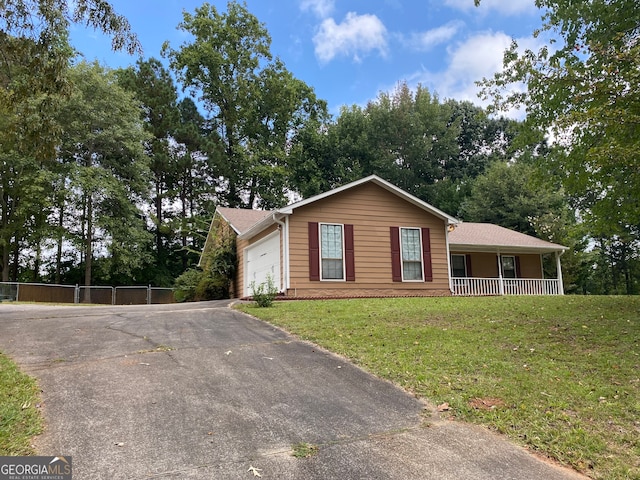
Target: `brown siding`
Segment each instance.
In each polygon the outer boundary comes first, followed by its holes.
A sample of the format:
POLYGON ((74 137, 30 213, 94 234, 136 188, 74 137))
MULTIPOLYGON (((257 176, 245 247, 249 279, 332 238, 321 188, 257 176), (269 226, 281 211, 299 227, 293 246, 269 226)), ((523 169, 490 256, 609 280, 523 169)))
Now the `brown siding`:
POLYGON ((520 274, 521 278, 540 279, 542 278, 542 268, 540 255, 536 254, 519 254, 520 260, 520 274))
POLYGON ((449 290, 444 221, 405 201, 397 196, 374 184, 363 184, 314 203, 295 209, 289 220, 290 250, 290 289, 286 294, 301 296, 354 296, 435 295, 449 295, 449 290), (336 281, 309 281, 309 269, 308 222, 322 222, 354 225, 354 257, 356 278, 354 282, 336 281), (394 283, 392 279, 390 230, 391 226, 406 227, 425 227, 430 229, 433 282, 410 282, 394 283))
MULTIPOLYGON (((472 273, 474 278, 496 278, 499 276, 498 267, 497 253, 472 253, 461 251, 457 251, 451 246, 451 254, 465 254, 470 255, 472 268, 472 273)), ((541 279, 542 275, 541 263, 539 254, 523 254, 504 252, 500 255, 516 256, 520 258, 520 278, 541 279)))

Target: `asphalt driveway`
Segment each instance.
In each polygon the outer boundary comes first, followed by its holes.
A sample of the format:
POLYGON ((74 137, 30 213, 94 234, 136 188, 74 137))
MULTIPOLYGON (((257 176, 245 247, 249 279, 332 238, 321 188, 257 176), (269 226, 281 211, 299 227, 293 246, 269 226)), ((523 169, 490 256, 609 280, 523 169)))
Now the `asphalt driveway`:
POLYGON ((295 338, 274 327, 226 307, 227 301, 172 305, 97 307, 60 307, 0 304, 0 350, 13 358, 28 373, 36 377, 42 389, 46 432, 35 440, 40 455, 72 455, 75 479, 233 479, 258 477, 272 479, 474 479, 478 480, 525 479, 565 480, 583 478, 573 472, 550 465, 481 428, 440 419, 424 404, 387 382, 376 379, 341 358, 295 338), (291 447, 302 442, 318 446, 315 456, 296 459, 291 447))

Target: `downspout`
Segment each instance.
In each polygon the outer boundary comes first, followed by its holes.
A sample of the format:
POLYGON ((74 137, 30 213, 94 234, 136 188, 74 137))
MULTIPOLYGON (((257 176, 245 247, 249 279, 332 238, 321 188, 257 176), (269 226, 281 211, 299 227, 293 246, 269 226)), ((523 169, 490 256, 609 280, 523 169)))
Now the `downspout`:
POLYGON ((276 212, 272 212, 272 217, 274 222, 279 225, 279 228, 282 233, 282 243, 283 247, 282 264, 282 270, 283 268, 282 277, 283 277, 280 283, 280 289, 286 293, 289 283, 289 253, 288 236, 287 231, 288 227, 286 223, 281 221, 276 218, 276 212))

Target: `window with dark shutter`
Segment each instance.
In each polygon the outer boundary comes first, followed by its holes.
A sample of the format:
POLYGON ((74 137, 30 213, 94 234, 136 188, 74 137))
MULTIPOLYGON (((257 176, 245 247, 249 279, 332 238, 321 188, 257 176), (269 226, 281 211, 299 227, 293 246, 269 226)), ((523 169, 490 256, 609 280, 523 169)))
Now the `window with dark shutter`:
POLYGON ((309 277, 310 281, 320 281, 320 258, 319 235, 319 229, 318 222, 308 222, 308 227, 309 260, 309 277))
POLYGON ((392 278, 393 282, 402 282, 402 272, 400 250, 400 240, 399 227, 390 227, 391 254, 392 272, 392 278))
POLYGON ((346 277, 346 281, 355 281, 355 263, 354 240, 354 226, 350 224, 344 224, 345 250, 345 261, 346 277))
POLYGON ((423 250, 424 280, 429 282, 433 281, 432 263, 431 254, 430 232, 430 228, 422 228, 422 246, 423 250))

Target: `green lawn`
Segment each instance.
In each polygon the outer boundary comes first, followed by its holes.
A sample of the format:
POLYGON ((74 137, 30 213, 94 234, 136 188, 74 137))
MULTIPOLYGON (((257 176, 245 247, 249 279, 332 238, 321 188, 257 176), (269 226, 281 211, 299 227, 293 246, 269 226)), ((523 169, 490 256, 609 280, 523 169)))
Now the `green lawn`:
POLYGON ((40 391, 35 381, 30 377, 20 372, 14 363, 0 352, 0 456, 18 456, 35 454, 31 445, 31 438, 42 431, 42 420, 38 405, 40 391))
POLYGON ((435 405, 449 403, 449 414, 460 420, 485 425, 536 451, 597 479, 640 479, 640 297, 596 297, 566 296, 561 297, 522 297, 374 299, 276 302, 272 308, 259 308, 248 304, 237 307, 346 357, 378 376, 392 381, 435 405))

